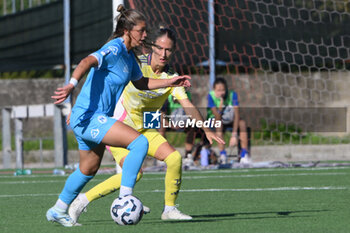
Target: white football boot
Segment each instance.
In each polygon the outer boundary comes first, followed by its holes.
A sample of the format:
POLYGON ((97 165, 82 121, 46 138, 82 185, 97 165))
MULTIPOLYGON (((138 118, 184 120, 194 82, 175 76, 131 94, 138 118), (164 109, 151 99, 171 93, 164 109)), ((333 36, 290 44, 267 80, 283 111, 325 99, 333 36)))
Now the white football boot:
POLYGON ((240 159, 240 163, 243 164, 251 164, 252 162, 251 157, 250 159, 249 154, 247 154, 242 158, 240 159))
POLYGON ((144 214, 147 214, 151 212, 150 208, 146 206, 143 205, 143 208, 144 214))
POLYGON ((83 194, 79 194, 71 204, 68 211, 69 215, 72 219, 73 221, 77 223, 79 218, 83 211, 86 212, 86 207, 88 204, 89 203, 84 203, 80 197, 83 194))
POLYGON ((191 220, 192 218, 191 216, 181 213, 175 206, 172 210, 165 212, 162 213, 161 218, 163 220, 191 220))
POLYGON ((61 211, 54 207, 52 207, 47 211, 46 216, 47 220, 52 222, 56 222, 66 227, 79 226, 81 225, 76 223, 66 212, 61 211))

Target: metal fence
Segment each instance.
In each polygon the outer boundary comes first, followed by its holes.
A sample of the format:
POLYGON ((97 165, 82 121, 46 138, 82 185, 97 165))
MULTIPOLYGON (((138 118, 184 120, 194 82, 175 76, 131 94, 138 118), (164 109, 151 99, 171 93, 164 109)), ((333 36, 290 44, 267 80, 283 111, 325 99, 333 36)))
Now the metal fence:
POLYGON ((4 16, 7 15, 17 13, 24 10, 34 7, 40 6, 44 4, 47 4, 58 0, 2 0, 2 3, 1 1, 0 6, 1 10, 0 15, 4 16))

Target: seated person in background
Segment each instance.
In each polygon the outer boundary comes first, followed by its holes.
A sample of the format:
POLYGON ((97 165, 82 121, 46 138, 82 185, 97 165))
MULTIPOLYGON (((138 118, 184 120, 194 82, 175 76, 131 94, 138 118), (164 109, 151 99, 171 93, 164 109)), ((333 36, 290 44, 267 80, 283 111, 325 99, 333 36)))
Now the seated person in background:
MULTIPOLYGON (((214 118, 217 120, 221 120, 223 124, 222 124, 220 128, 216 128, 216 132, 217 136, 223 138, 225 130, 230 127, 232 127, 232 134, 230 139, 229 146, 236 146, 239 138, 241 145, 241 150, 239 156, 241 163, 250 163, 251 161, 249 154, 248 147, 248 135, 246 123, 244 120, 240 119, 239 112, 239 103, 237 93, 233 91, 229 91, 227 85, 225 78, 218 77, 214 82, 213 86, 213 90, 209 92, 208 97, 207 115, 207 119, 214 118), (237 136, 239 131, 239 137, 237 136)), ((222 163, 225 163, 227 155, 224 144, 218 144, 220 151, 220 158, 222 163)))

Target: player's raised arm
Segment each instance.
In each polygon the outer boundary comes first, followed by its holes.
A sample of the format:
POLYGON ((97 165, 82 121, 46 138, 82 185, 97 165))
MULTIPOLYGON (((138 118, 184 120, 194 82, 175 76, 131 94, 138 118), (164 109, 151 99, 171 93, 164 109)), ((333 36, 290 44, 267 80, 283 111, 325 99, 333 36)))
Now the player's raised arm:
POLYGON ((91 67, 94 67, 98 65, 98 63, 97 59, 93 56, 88 56, 82 60, 81 61, 76 68, 73 73, 69 83, 63 87, 58 87, 54 93, 55 95, 51 96, 51 98, 57 100, 53 103, 55 104, 59 104, 63 102, 72 92, 73 90, 77 85, 79 81, 84 75, 85 73, 89 71, 91 67))
POLYGON ((186 75, 182 76, 177 76, 170 79, 155 79, 142 77, 142 78, 136 81, 133 81, 133 85, 138 89, 142 90, 146 90, 162 88, 167 87, 174 87, 178 86, 189 87, 191 86, 190 81, 191 77, 186 75))

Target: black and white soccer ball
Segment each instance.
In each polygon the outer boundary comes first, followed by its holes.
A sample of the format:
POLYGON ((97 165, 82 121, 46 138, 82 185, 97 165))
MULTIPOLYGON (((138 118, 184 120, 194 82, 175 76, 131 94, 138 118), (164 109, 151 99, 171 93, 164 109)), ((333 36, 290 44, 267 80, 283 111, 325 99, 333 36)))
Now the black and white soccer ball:
POLYGON ((144 212, 143 211, 143 205, 141 201, 136 197, 131 195, 126 195, 128 196, 120 197, 116 198, 113 202, 110 209, 111 216, 114 221, 115 222, 119 225, 136 225, 142 218, 144 212))

